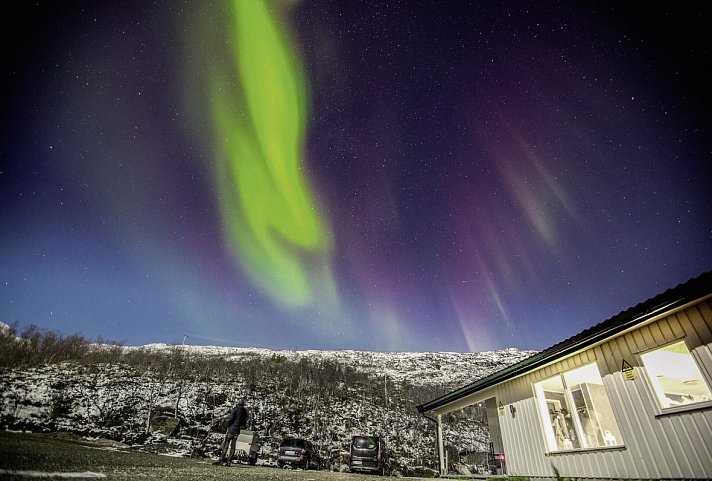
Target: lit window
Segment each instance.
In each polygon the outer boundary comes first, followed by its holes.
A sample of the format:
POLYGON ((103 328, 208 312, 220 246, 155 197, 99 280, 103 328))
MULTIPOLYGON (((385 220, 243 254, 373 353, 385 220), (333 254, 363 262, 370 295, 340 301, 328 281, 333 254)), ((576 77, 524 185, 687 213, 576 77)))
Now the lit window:
POLYGON ((658 398, 663 408, 667 408, 703 402, 712 400, 712 394, 684 341, 679 342, 641 355, 643 363, 648 372, 658 398))
POLYGON ((545 434, 550 451, 562 451, 583 448, 591 448, 622 445, 622 438, 616 422, 598 370, 595 364, 589 364, 535 384, 535 389, 545 425, 544 426, 545 434))

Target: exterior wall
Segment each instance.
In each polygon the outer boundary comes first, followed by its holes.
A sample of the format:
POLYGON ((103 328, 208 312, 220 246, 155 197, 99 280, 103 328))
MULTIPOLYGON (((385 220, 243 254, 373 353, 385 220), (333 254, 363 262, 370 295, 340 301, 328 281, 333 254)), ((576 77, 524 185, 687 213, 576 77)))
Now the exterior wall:
POLYGON ((712 478, 712 409, 702 410, 690 410, 676 414, 662 414, 647 374, 640 364, 639 353, 683 338, 709 384, 712 379, 712 305, 709 300, 695 306, 665 317, 638 330, 602 345, 599 350, 600 368, 612 373, 604 377, 604 383, 627 448, 630 471, 638 477, 658 478, 712 478), (621 356, 633 360, 637 377, 632 381, 626 381, 618 370, 621 356))
POLYGON ((597 479, 712 479, 712 403, 673 412, 662 412, 646 371, 640 362, 639 353, 684 339, 708 383, 712 385, 712 303, 709 298, 684 309, 661 317, 636 329, 523 376, 502 383, 442 407, 435 411, 445 413, 494 396, 498 407, 501 401, 505 409, 494 414, 499 422, 509 475, 553 479, 553 465, 562 477, 597 479), (587 449, 574 452, 549 453, 543 430, 543 422, 534 391, 533 384, 589 363, 596 363, 622 436, 623 447, 587 449), (621 371, 622 359, 632 364, 637 377, 632 380, 625 379, 621 371))
POLYGON ((658 479, 708 479, 712 477, 712 405, 706 409, 692 408, 676 413, 662 413, 649 379, 638 357, 640 353, 683 338, 709 384, 712 380, 712 304, 707 300, 657 320, 640 328, 524 376, 501 384, 494 389, 497 401, 505 405, 504 415, 499 417, 509 474, 533 477, 552 477, 554 465, 563 477, 658 479), (573 453, 547 453, 541 418, 532 384, 594 361, 597 365, 623 438, 623 447, 585 450, 573 453), (621 362, 624 358, 632 362, 636 375, 635 380, 625 380, 621 372, 621 362), (512 415, 509 405, 515 406, 516 412, 512 415))
POLYGON ((485 401, 486 414, 488 421, 488 426, 490 434, 490 440, 493 445, 493 449, 495 453, 502 453, 504 449, 502 443, 502 435, 498 418, 497 402, 495 398, 490 398, 485 401))

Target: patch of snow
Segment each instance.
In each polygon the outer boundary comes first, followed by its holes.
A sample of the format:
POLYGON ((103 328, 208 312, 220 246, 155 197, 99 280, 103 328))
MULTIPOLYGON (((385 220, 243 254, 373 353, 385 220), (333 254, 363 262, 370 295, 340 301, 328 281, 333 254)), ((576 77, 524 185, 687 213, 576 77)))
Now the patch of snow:
POLYGON ((5 475, 35 478, 61 478, 78 479, 89 478, 93 479, 100 478, 106 478, 106 474, 88 471, 84 472, 53 472, 31 471, 24 471, 6 470, 0 469, 0 474, 5 475))

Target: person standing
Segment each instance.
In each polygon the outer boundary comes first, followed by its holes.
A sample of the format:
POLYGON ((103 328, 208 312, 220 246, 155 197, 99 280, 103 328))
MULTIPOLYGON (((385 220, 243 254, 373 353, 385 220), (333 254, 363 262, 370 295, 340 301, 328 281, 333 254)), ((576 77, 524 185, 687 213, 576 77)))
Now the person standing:
POLYGON ((221 448, 221 455, 218 464, 230 465, 235 453, 237 439, 241 429, 246 426, 247 418, 247 410, 244 406, 244 403, 241 399, 232 409, 227 422, 227 427, 221 448), (226 458, 228 451, 229 446, 229 458, 226 458))

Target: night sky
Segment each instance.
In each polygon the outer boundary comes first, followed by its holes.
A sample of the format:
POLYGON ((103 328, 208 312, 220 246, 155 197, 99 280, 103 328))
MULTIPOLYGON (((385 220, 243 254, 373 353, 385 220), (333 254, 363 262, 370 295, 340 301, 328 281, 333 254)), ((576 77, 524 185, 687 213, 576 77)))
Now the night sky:
POLYGON ((22 2, 4 14, 5 42, 0 160, 0 321, 134 344, 162 342, 200 344, 291 349, 355 349, 389 351, 478 351, 510 347, 541 350, 712 268, 711 19, 696 2, 652 2, 280 1, 243 0, 235 2, 22 2))

